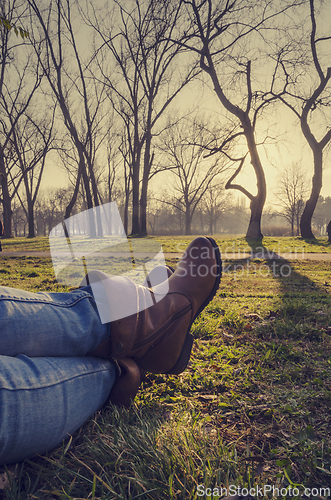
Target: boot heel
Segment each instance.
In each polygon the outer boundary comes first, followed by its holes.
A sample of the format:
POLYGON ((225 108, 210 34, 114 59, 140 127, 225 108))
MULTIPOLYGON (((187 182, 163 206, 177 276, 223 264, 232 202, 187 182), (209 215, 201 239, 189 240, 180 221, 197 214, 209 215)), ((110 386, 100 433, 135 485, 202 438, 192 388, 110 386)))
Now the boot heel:
POLYGON ((183 372, 187 366, 190 356, 194 340, 194 338, 192 334, 188 334, 186 337, 181 353, 176 363, 171 370, 168 371, 167 374, 179 374, 183 372))

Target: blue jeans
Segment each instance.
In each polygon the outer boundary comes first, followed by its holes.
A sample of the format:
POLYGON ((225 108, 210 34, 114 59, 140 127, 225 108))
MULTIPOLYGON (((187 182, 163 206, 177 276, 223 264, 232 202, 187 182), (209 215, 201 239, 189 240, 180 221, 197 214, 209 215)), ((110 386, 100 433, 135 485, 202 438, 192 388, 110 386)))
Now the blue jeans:
POLYGON ((85 287, 69 293, 33 293, 0 286, 0 465, 14 463, 36 454, 42 454, 50 450, 75 431, 107 400, 116 376, 116 369, 114 364, 106 360, 89 356, 92 351, 110 335, 110 325, 101 323, 90 287, 85 287))

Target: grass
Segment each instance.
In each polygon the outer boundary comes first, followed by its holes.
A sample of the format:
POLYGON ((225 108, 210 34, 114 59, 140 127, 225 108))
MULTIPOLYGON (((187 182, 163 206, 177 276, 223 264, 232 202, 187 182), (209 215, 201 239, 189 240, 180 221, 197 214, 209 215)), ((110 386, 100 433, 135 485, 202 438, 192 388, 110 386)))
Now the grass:
MULTIPOLYGON (((130 411, 107 406, 98 412, 66 442, 48 454, 11 467, 5 477, 9 487, 3 490, 5 499, 160 499, 214 499, 225 495, 225 488, 278 488, 280 494, 274 498, 304 498, 305 488, 315 489, 311 498, 326 498, 331 476, 330 406, 331 394, 331 266, 329 261, 239 260, 229 259, 224 265, 224 274, 218 294, 195 322, 192 329, 196 340, 188 369, 179 376, 147 375, 130 411)), ((34 290, 68 290, 56 282, 49 259, 32 257, 20 258, 0 258, 0 284, 34 290)), ((266 491, 257 498, 273 498, 272 492, 266 491)), ((177 265, 174 257, 168 264, 177 265)), ((175 238, 176 244, 187 244, 175 238)))
POLYGON ((4 251, 28 251, 26 250, 35 251, 49 251, 49 237, 40 237, 32 238, 18 237, 16 238, 1 238, 2 247, 4 251))
MULTIPOLYGON (((299 257, 307 253, 331 253, 331 245, 328 245, 326 237, 321 237, 314 240, 304 240, 299 237, 280 237, 282 238, 267 237, 263 238, 263 248, 260 242, 254 242, 249 245, 244 236, 240 236, 228 237, 215 235, 214 238, 217 242, 222 252, 228 259, 234 254, 250 253, 254 249, 258 252, 266 251, 280 253, 290 253, 298 255, 299 257)), ((49 251, 49 241, 48 237, 38 237, 31 239, 20 237, 21 238, 2 239, 2 246, 5 251, 49 251)), ((173 252, 182 253, 196 235, 190 236, 173 236, 169 237, 161 236, 148 236, 148 240, 155 240, 161 244, 164 252, 169 253, 173 252)), ((137 239, 138 242, 143 240, 137 239)))
MULTIPOLYGON (((295 254, 299 257, 307 253, 331 253, 331 245, 328 245, 327 238, 320 237, 315 240, 304 240, 299 237, 280 237, 282 238, 266 237, 263 238, 263 245, 259 242, 251 242, 251 247, 247 242, 245 236, 230 237, 226 237, 215 235, 213 237, 217 242, 222 252, 228 258, 235 254, 251 253, 252 249, 258 252, 262 252, 266 250, 277 253, 290 253, 295 254)), ((162 245, 164 252, 183 252, 192 239, 197 236, 190 236, 184 237, 180 236, 168 237, 163 237, 159 236, 155 237, 162 245)))

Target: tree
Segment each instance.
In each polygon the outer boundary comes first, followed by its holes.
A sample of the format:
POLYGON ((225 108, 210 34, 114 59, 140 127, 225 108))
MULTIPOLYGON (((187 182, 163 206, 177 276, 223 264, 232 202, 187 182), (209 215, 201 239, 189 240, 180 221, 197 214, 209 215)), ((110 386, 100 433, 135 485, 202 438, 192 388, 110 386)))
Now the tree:
MULTIPOLYGON (((326 132, 321 135, 321 126, 325 121, 325 110, 330 108, 330 88, 331 68, 328 64, 328 58, 324 57, 326 51, 322 49, 326 42, 331 40, 329 29, 324 33, 318 34, 316 0, 309 0, 309 24, 309 28, 303 23, 306 30, 303 40, 297 33, 286 43, 279 47, 275 57, 276 61, 272 86, 270 94, 277 98, 291 110, 299 121, 302 133, 308 144, 313 154, 314 173, 312 180, 312 186, 310 195, 305 205, 300 221, 301 237, 309 239, 315 238, 312 229, 312 219, 322 186, 323 160, 323 153, 331 138, 331 129, 328 124, 326 132), (310 47, 307 51, 307 41, 310 47)), ((320 24, 322 25, 323 12, 320 12, 320 24)), ((320 2, 320 7, 323 8, 323 2, 320 2)), ((327 123, 331 120, 329 116, 327 123)), ((301 22, 299 28, 302 29, 301 22)))
POLYGON ((185 120, 180 122, 169 130, 163 140, 163 144, 162 149, 171 169, 171 174, 176 178, 172 188, 169 188, 169 192, 173 194, 173 201, 167 197, 163 202, 172 206, 183 213, 185 218, 185 234, 190 236, 192 219, 198 205, 211 187, 217 185, 217 179, 229 166, 218 156, 212 158, 204 158, 206 147, 211 147, 214 140, 214 135, 209 133, 206 129, 203 124, 195 120, 193 122, 185 120))
POLYGON ((147 216, 148 222, 152 236, 153 235, 155 235, 156 230, 162 211, 162 204, 158 202, 158 201, 154 193, 150 192, 149 191, 148 210, 147 216))
POLYGON ((283 171, 278 183, 279 186, 276 195, 281 204, 282 208, 279 214, 287 220, 291 226, 291 235, 294 236, 294 231, 296 225, 296 234, 299 235, 299 223, 304 207, 305 200, 308 193, 307 184, 307 179, 305 174, 298 163, 293 163, 283 171))
POLYGON ((232 205, 232 198, 230 194, 225 194, 223 184, 213 184, 209 186, 201 201, 202 214, 205 221, 206 219, 208 226, 208 233, 212 235, 216 233, 217 221, 221 218, 222 214, 230 212, 232 205))
MULTIPOLYGON (((34 65, 33 54, 26 45, 24 48, 24 42, 12 37, 12 32, 7 29, 0 30, 1 45, 0 52, 0 108, 1 112, 0 131, 0 182, 2 194, 1 201, 3 208, 3 217, 6 237, 12 237, 12 214, 11 203, 17 187, 13 190, 12 180, 16 175, 16 162, 12 143, 15 131, 19 125, 19 122, 32 104, 34 96, 41 83, 42 73, 38 64, 34 65), (19 57, 18 52, 23 53, 24 57, 19 57)), ((12 23, 18 18, 24 7, 18 2, 13 1, 1 5, 1 14, 12 23)))
POLYGON ((235 189, 247 196, 250 201, 251 214, 246 237, 252 239, 262 239, 261 224, 262 213, 266 198, 266 183, 264 171, 259 152, 259 143, 256 138, 257 119, 270 101, 263 99, 260 87, 254 89, 263 65, 265 68, 265 58, 261 48, 266 45, 264 31, 268 29, 277 31, 275 19, 297 2, 272 2, 265 0, 258 2, 247 0, 224 0, 220 2, 211 0, 182 0, 182 5, 188 19, 183 28, 182 39, 177 43, 193 52, 199 59, 201 69, 208 75, 217 98, 226 111, 229 119, 233 125, 233 133, 210 154, 222 153, 227 155, 226 148, 230 142, 244 139, 247 153, 233 160, 239 162, 239 167, 226 185, 226 189, 235 189), (252 194, 243 185, 232 183, 243 167, 247 154, 254 171, 257 184, 257 194, 252 194), (254 60, 260 59, 259 64, 254 60), (255 76, 252 75, 255 68, 255 76))
POLYGON ((182 208, 181 204, 175 195, 170 196, 168 192, 162 199, 157 198, 157 201, 162 203, 162 208, 160 212, 160 216, 158 220, 158 234, 178 234, 183 235, 185 232, 185 215, 182 208))
POLYGON ((13 232, 15 237, 22 236, 26 237, 26 225, 27 223, 25 214, 23 209, 19 202, 14 199, 12 205, 12 218, 13 232))
MULTIPOLYGON (((107 136, 109 130, 102 127, 107 120, 108 109, 105 105, 106 99, 104 84, 99 85, 97 68, 92 66, 92 61, 83 60, 76 39, 74 21, 74 16, 70 0, 57 0, 50 3, 44 10, 38 6, 36 0, 28 0, 32 15, 32 22, 31 37, 41 65, 53 94, 57 101, 61 110, 65 126, 76 149, 78 160, 78 168, 73 195, 66 209, 65 218, 69 217, 77 198, 81 182, 83 183, 88 209, 100 204, 100 199, 96 177, 96 150, 102 143, 102 139, 107 136), (42 32, 39 36, 33 28, 35 18, 42 32), (42 49, 38 49, 36 39, 40 39, 40 45, 42 49)), ((101 235, 102 230, 100 220, 95 227, 92 210, 90 213, 90 236, 101 235)))
POLYGON ((42 178, 45 168, 47 154, 53 148, 54 138, 53 130, 55 114, 55 106, 52 115, 49 120, 45 117, 39 119, 30 115, 25 115, 23 120, 17 125, 12 135, 12 142, 15 153, 15 160, 17 163, 20 176, 17 184, 13 178, 15 191, 20 199, 22 207, 26 215, 28 222, 28 237, 31 238, 35 237, 34 209, 38 196, 42 178), (21 183, 22 179, 25 187, 25 200, 24 204, 19 194, 18 183, 21 183))
MULTIPOLYGON (((251 157, 251 161, 257 177, 258 193, 254 196, 241 186, 228 183, 227 188, 237 189, 246 195, 251 200, 251 220, 247 232, 247 237, 258 238, 262 237, 260 225, 262 212, 266 197, 266 185, 264 173, 257 149, 254 134, 256 114, 253 123, 249 116, 252 106, 251 62, 247 60, 246 64, 239 63, 240 69, 246 76, 246 91, 247 95, 245 108, 241 108, 226 96, 224 86, 219 76, 223 73, 219 66, 227 60, 221 57, 222 53, 248 32, 250 28, 234 34, 234 39, 229 43, 227 36, 230 28, 238 25, 238 21, 233 17, 239 14, 244 15, 243 2, 236 0, 213 4, 212 0, 205 1, 187 0, 182 1, 190 18, 190 22, 184 33, 181 44, 196 53, 200 60, 200 65, 203 71, 208 74, 213 84, 214 90, 219 100, 228 112, 239 121, 243 131, 236 132, 214 152, 223 150, 226 144, 242 135, 245 136, 251 157), (219 44, 215 49, 215 43, 219 44)), ((241 160, 239 168, 231 180, 237 176, 245 160, 241 160)))
POLYGON ((153 0, 124 3, 115 0, 116 9, 111 13, 103 14, 103 20, 112 20, 113 26, 104 25, 93 9, 93 19, 89 18, 89 22, 94 26, 102 41, 98 54, 107 49, 112 56, 116 67, 111 66, 111 74, 104 71, 103 76, 109 88, 109 93, 113 106, 124 122, 126 137, 126 155, 125 160, 130 169, 132 193, 132 234, 147 235, 147 205, 149 180, 159 171, 154 166, 153 137, 160 132, 160 123, 170 105, 185 85, 189 83, 196 73, 194 66, 182 76, 178 58, 183 49, 171 40, 177 28, 180 4, 171 0, 159 1, 153 0))

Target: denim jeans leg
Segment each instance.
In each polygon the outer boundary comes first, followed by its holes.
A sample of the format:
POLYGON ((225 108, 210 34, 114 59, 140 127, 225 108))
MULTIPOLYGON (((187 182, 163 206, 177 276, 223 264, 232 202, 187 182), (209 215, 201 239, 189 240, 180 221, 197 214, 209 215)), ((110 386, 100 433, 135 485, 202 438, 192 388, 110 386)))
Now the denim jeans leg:
POLYGON ((50 450, 59 444, 82 425, 107 399, 114 382, 116 370, 114 364, 106 360, 90 357, 67 357, 49 358, 45 357, 31 358, 24 355, 19 355, 15 357, 0 356, 0 465, 14 463, 37 454, 42 454, 50 450))
POLYGON ((0 287, 0 355, 13 356, 24 354, 31 357, 42 356, 85 356, 110 336, 110 324, 102 324, 99 316, 94 298, 90 287, 86 287, 66 293, 36 293, 5 287, 0 287))

